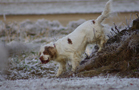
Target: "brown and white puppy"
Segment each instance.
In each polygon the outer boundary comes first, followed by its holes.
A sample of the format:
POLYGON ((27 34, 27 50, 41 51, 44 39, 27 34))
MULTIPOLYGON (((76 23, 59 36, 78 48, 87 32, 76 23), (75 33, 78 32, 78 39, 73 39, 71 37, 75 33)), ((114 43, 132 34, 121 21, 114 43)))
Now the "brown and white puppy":
POLYGON ((89 45, 90 43, 95 44, 97 40, 99 46, 99 50, 97 51, 101 51, 102 48, 104 43, 106 43, 107 39, 108 39, 106 34, 107 32, 107 30, 103 24, 102 26, 102 21, 109 16, 111 7, 111 0, 109 0, 106 4, 106 5, 103 12, 102 13, 96 20, 89 20, 85 22, 76 28, 73 32, 62 38, 53 43, 53 42, 50 43, 46 45, 42 46, 41 45, 40 52, 40 59, 43 64, 47 63, 51 60, 55 61, 59 63, 60 63, 60 65, 56 76, 59 76, 62 72, 66 70, 66 65, 67 61, 70 61, 72 65, 72 70, 74 73, 81 60, 81 56, 84 52, 88 43, 89 45))

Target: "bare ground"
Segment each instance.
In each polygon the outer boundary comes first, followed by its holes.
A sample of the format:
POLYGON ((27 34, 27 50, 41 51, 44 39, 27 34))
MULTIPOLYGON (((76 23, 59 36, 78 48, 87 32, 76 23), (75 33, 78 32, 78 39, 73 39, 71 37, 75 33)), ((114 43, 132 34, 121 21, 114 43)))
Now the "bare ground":
MULTIPOLYGON (((101 14, 99 13, 92 13, 88 14, 56 14, 40 15, 7 15, 6 18, 6 22, 20 22, 25 20, 28 19, 32 21, 37 21, 39 19, 45 19, 53 21, 54 20, 58 20, 61 24, 65 26, 71 21, 76 21, 80 19, 90 20, 91 19, 95 19, 101 14)), ((129 12, 127 13, 118 13, 113 16, 115 17, 111 17, 109 18, 104 22, 111 24, 109 25, 113 25, 113 23, 114 21, 117 25, 117 23, 121 23, 122 21, 123 26, 125 22, 126 24, 126 19, 130 20, 131 17, 131 20, 135 19, 136 16, 134 15, 139 12, 129 12)), ((0 16, 0 20, 3 20, 4 22, 4 20, 3 16, 0 16)))

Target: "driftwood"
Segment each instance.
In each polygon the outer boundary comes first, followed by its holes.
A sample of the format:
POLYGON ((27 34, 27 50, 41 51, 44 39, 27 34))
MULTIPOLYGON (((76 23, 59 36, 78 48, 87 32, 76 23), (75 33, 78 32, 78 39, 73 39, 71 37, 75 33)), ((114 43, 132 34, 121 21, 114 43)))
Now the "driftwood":
POLYGON ((133 20, 133 24, 132 27, 129 27, 123 30, 122 31, 118 30, 117 26, 115 24, 115 28, 112 30, 117 34, 109 39, 104 48, 102 51, 96 54, 92 53, 92 55, 84 60, 83 64, 79 66, 76 72, 77 73, 69 72, 64 74, 60 76, 61 78, 66 77, 78 76, 79 77, 89 77, 96 76, 101 74, 102 75, 108 75, 106 74, 117 75, 123 77, 139 77, 139 16, 137 19, 133 20), (127 36, 126 39, 122 40, 121 38, 125 35, 127 36))

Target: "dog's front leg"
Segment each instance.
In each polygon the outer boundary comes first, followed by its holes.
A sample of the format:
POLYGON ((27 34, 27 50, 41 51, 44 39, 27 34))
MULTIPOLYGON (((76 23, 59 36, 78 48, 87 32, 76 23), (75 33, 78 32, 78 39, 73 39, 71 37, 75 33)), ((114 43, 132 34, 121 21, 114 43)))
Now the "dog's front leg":
POLYGON ((65 72, 66 68, 66 62, 60 62, 59 68, 56 75, 57 77, 61 75, 64 70, 65 72))
POLYGON ((70 71, 75 72, 80 63, 81 59, 80 61, 80 58, 76 57, 74 57, 71 62, 72 62, 72 70, 70 71))
POLYGON ((100 52, 103 47, 105 43, 105 40, 101 40, 99 45, 99 49, 98 52, 100 52))

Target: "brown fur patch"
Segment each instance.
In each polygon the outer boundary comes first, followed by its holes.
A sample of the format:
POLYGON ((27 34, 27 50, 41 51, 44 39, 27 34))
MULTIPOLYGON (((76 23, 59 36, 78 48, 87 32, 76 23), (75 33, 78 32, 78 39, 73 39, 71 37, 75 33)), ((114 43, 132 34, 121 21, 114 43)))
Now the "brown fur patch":
POLYGON ((71 44, 72 44, 72 40, 69 38, 68 39, 68 43, 71 44))
POLYGON ((46 55, 50 55, 52 59, 53 58, 56 57, 56 49, 54 47, 50 47, 46 46, 44 51, 43 54, 46 55))
POLYGON ((93 24, 95 24, 95 22, 96 21, 92 20, 93 24))
POLYGON ((45 59, 43 57, 42 55, 39 59, 40 59, 41 61, 45 59))

